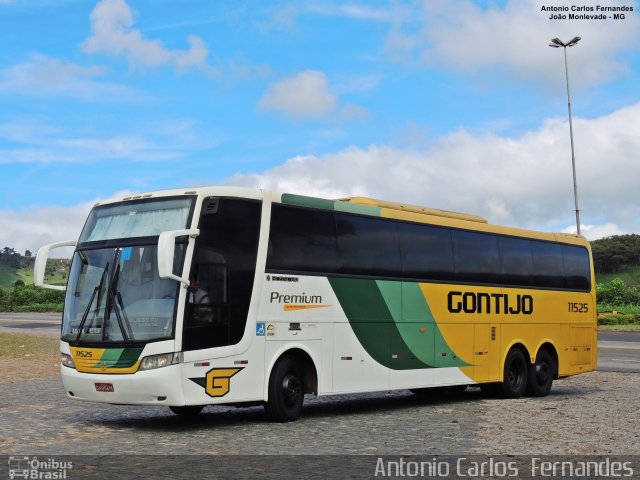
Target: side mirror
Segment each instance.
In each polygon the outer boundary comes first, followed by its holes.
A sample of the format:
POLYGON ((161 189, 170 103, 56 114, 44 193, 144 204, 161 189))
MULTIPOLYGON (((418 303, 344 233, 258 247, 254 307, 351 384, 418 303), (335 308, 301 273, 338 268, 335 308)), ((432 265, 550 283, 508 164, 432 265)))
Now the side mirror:
POLYGON ((37 253, 34 265, 34 285, 37 287, 55 290, 65 291, 67 287, 63 286, 48 285, 44 283, 46 264, 49 257, 49 252, 54 249, 64 247, 75 247, 78 243, 75 241, 66 241, 62 242, 59 242, 46 245, 40 248, 37 253))
POLYGON ((160 234, 158 241, 157 257, 158 265, 158 273, 160 278, 167 279, 172 279, 188 286, 190 284, 189 279, 183 278, 173 274, 173 269, 176 237, 188 235, 191 238, 196 238, 200 233, 199 229, 191 229, 189 230, 181 230, 167 231, 160 234))

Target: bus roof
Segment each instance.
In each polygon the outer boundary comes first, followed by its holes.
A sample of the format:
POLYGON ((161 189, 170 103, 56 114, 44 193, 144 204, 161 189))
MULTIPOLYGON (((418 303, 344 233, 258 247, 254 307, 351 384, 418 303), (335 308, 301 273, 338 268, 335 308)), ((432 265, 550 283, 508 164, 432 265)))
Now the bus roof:
POLYGON ((386 201, 365 197, 348 197, 337 200, 356 204, 371 205, 396 210, 404 211, 429 215, 483 223, 489 223, 485 218, 475 215, 439 209, 417 206, 409 204, 398 203, 386 201))

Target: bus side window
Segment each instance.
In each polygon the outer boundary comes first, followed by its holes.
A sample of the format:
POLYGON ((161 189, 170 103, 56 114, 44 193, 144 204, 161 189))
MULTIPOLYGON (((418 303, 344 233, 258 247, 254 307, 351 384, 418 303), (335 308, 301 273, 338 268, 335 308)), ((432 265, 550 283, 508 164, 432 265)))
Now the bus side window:
POLYGON ((193 298, 191 291, 184 324, 183 341, 183 350, 202 349, 237 344, 244 334, 254 281, 260 225, 261 203, 254 200, 220 197, 205 199, 199 224, 200 234, 196 242, 192 267, 192 281, 197 280, 200 292, 193 298))

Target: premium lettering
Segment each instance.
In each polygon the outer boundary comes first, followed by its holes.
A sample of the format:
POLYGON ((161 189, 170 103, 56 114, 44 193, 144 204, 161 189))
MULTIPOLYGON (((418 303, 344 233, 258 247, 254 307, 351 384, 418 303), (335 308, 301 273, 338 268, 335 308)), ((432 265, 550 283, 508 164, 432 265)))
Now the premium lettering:
POLYGON ((316 295, 307 295, 303 292, 302 294, 296 295, 290 295, 282 294, 273 290, 270 295, 270 303, 287 304, 322 304, 322 296, 316 295))
POLYGON ((448 309, 450 313, 483 313, 490 314, 531 315, 533 312, 533 297, 530 295, 513 295, 498 293, 481 293, 453 291, 448 293, 448 309))

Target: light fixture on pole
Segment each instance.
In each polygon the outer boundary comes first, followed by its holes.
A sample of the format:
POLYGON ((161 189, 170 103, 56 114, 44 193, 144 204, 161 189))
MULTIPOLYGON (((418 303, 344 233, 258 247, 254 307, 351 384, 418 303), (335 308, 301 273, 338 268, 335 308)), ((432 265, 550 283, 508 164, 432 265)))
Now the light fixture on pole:
POLYGON ((572 163, 573 177, 574 195, 576 219, 577 233, 579 235, 581 234, 580 225, 580 219, 578 201, 576 172, 574 146, 572 122, 571 97, 570 96, 569 80, 567 58, 566 48, 576 45, 582 38, 576 36, 567 43, 563 42, 558 38, 553 38, 548 46, 555 48, 563 47, 564 51, 565 68, 568 104, 568 108, 570 132, 572 163))

